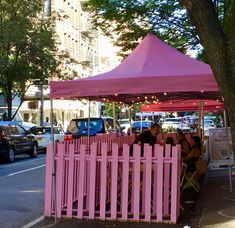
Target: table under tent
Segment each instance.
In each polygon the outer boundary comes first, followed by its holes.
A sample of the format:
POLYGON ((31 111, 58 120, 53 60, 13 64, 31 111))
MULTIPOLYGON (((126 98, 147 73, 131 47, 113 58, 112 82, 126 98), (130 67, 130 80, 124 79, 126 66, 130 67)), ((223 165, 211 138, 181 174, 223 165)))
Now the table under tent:
MULTIPOLYGON (((144 153, 142 154, 140 145, 133 145, 133 154, 130 155, 130 147, 136 136, 120 136, 112 135, 98 136, 90 139, 90 143, 85 139, 73 140, 69 142, 49 146, 47 153, 45 201, 45 216, 88 218, 112 219, 160 222, 176 222, 180 212, 180 145, 173 146, 171 151, 170 145, 163 146, 157 143, 153 148, 148 145, 144 145, 144 153)), ((193 98, 194 99, 216 98, 220 99, 220 93, 212 72, 210 66, 186 56, 151 34, 148 34, 134 50, 121 64, 111 71, 93 77, 69 81, 54 81, 50 82, 50 99, 85 99, 106 102, 121 103, 131 105, 138 102, 151 102, 155 101, 193 98)))

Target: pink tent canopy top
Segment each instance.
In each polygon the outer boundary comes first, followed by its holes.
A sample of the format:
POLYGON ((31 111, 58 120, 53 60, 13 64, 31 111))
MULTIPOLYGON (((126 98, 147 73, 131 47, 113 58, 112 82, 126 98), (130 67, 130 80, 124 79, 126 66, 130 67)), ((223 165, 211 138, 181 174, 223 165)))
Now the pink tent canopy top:
MULTIPOLYGON (((190 111, 197 111, 199 108, 199 100, 175 100, 170 102, 168 101, 163 102, 159 102, 152 104, 148 105, 144 105, 141 107, 141 111, 146 112, 172 112, 177 111, 181 112, 190 111)), ((216 111, 220 110, 224 110, 224 103, 218 101, 210 100, 204 100, 204 110, 213 112, 216 111)))
POLYGON ((175 49, 152 34, 148 34, 138 46, 134 50, 119 66, 108 72, 92 77, 82 79, 67 81, 51 81, 50 86, 51 92, 50 97, 55 99, 64 98, 87 98, 97 100, 104 98, 111 101, 122 101, 126 103, 130 103, 146 99, 146 96, 153 97, 160 99, 173 99, 181 97, 192 97, 199 98, 220 96, 218 87, 213 75, 212 71, 209 65, 191 58, 175 49), (163 97, 163 93, 168 94, 163 97))

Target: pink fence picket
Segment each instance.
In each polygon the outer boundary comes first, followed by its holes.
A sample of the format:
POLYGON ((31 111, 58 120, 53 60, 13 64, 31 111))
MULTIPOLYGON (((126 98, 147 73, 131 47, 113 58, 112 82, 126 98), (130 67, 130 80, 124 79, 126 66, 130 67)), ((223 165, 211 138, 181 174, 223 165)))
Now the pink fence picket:
MULTIPOLYGON (((133 137, 126 138, 118 137, 121 139, 113 138, 112 139, 102 138, 105 142, 100 144, 95 140, 90 146, 82 144, 79 145, 74 142, 68 145, 58 144, 58 152, 54 159, 56 164, 56 204, 57 216, 71 218, 71 217, 95 219, 114 219, 142 221, 172 222, 176 223, 179 213, 180 160, 180 146, 176 146, 172 147, 172 154, 170 146, 166 147, 164 153, 163 146, 157 145, 153 148, 147 144, 142 149, 140 145, 129 146, 133 141, 133 137), (144 150, 144 155, 141 155, 141 150, 144 150)), ((46 176, 45 211, 45 216, 54 216, 54 211, 52 205, 53 200, 52 181, 52 167, 51 148, 48 146, 46 176)))

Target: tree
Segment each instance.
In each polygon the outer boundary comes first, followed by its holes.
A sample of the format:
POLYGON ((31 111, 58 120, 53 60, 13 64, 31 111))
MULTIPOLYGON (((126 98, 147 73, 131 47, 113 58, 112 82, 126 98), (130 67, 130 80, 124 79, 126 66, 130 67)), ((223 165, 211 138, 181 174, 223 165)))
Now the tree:
POLYGON ((178 0, 180 1, 167 0, 88 0, 87 9, 94 12, 94 19, 95 25, 99 26, 109 35, 115 34, 116 40, 116 45, 122 46, 122 55, 135 46, 139 38, 143 38, 147 33, 152 32, 156 34, 169 43, 182 51, 189 49, 200 49, 203 54, 202 59, 208 61, 212 68, 216 80, 223 96, 230 120, 234 150, 235 152, 235 57, 235 0, 178 0))
POLYGON ((0 86, 5 97, 8 108, 8 119, 11 119, 12 101, 15 97, 19 97, 22 104, 27 89, 33 84, 35 80, 45 81, 54 75, 58 77, 61 76, 59 67, 61 66, 65 56, 63 53, 59 55, 57 53, 57 38, 54 31, 54 21, 53 17, 45 18, 43 14, 44 0, 39 0, 35 1, 29 0, 1 0, 0 3, 0 79, 0 86))
POLYGON ((181 51, 185 51, 189 49, 198 48, 199 40, 196 34, 196 32, 190 21, 185 13, 184 7, 177 1, 170 0, 166 1, 154 0, 124 0, 120 1, 116 0, 88 0, 86 6, 87 10, 92 11, 93 15, 93 20, 94 26, 98 26, 103 30, 105 34, 112 37, 115 41, 115 45, 120 46, 122 49, 121 55, 124 56, 138 44, 139 40, 146 36, 150 32, 157 34, 162 39, 166 41, 181 51))

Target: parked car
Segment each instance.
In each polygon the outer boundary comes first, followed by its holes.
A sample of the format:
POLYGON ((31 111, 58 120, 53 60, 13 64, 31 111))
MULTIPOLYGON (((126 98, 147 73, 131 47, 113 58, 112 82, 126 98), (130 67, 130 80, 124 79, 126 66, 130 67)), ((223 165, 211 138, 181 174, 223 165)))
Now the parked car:
POLYGON ((121 128, 124 133, 127 133, 128 129, 130 126, 130 120, 128 119, 122 119, 118 120, 119 123, 121 128))
POLYGON ((172 128, 175 129, 181 129, 181 125, 182 125, 179 119, 175 118, 167 118, 163 121, 162 125, 162 129, 172 128))
MULTIPOLYGON (((114 132, 113 119, 112 117, 91 117, 90 120, 89 134, 90 136, 94 136, 98 134, 101 134, 114 132)), ((66 133, 68 135, 70 135, 74 136, 71 138, 79 138, 83 136, 87 136, 88 134, 88 127, 89 123, 88 122, 88 118, 75 118, 77 119, 72 119, 69 124, 66 133)), ((118 133, 119 132, 121 132, 121 128, 117 121, 116 123, 118 133)))
MULTIPOLYGON (((43 127, 34 127, 30 129, 30 132, 35 135, 36 138, 38 142, 38 146, 40 150, 41 149, 45 151, 48 144, 50 144, 52 141, 51 127, 47 126, 43 127)), ((65 134, 61 127, 59 127, 55 126, 53 130, 54 130, 54 141, 56 142, 60 142, 64 141, 65 134)))
POLYGON ((16 122, 12 121, 0 121, 0 156, 2 157, 9 162, 14 162, 15 160, 15 156, 18 154, 22 154, 27 153, 32 157, 37 157, 38 151, 38 143, 34 135, 27 131, 20 125, 16 122))
POLYGON ((186 118, 182 117, 178 117, 178 119, 180 122, 180 130, 185 131, 183 132, 190 131, 191 128, 189 122, 186 118))
MULTIPOLYGON (((133 121, 132 128, 132 133, 137 134, 141 132, 150 128, 153 123, 153 121, 135 121, 134 123, 133 121)), ((128 132, 129 134, 131 130, 131 129, 129 127, 128 132)))
POLYGON ((216 126, 213 120, 207 119, 205 120, 204 121, 204 134, 205 136, 209 136, 209 129, 217 128, 216 127, 216 126))

